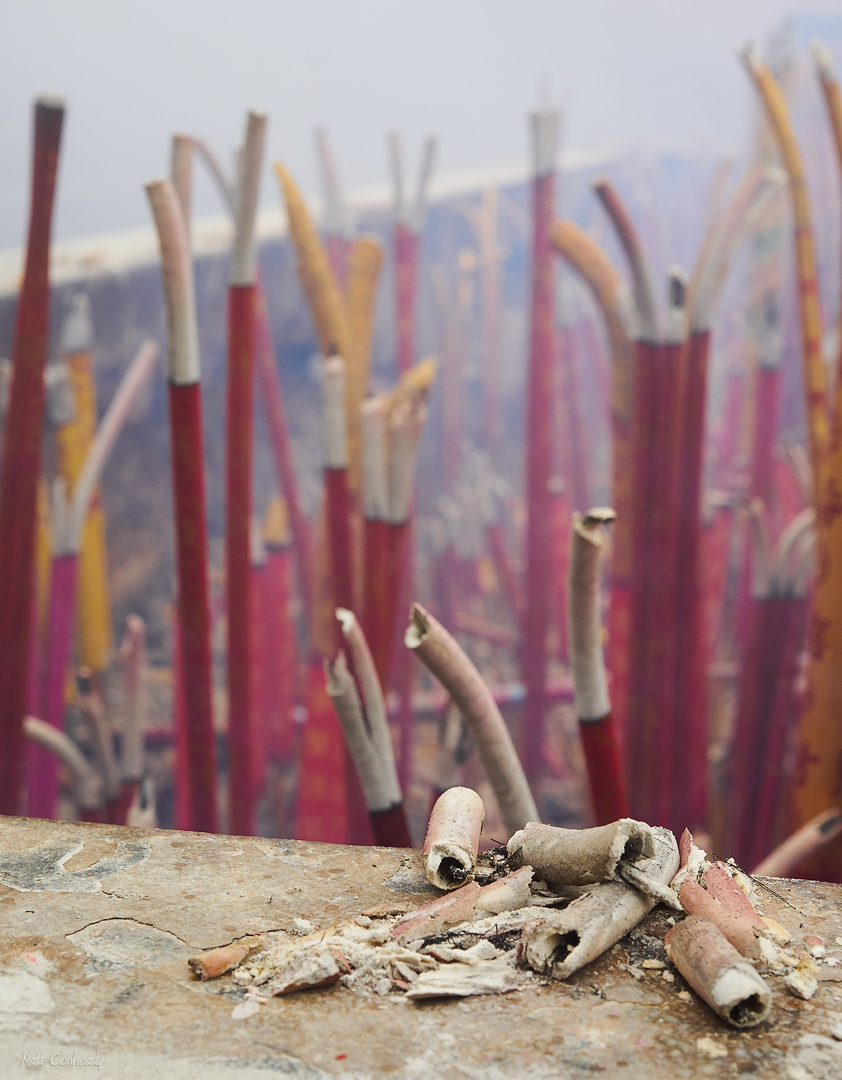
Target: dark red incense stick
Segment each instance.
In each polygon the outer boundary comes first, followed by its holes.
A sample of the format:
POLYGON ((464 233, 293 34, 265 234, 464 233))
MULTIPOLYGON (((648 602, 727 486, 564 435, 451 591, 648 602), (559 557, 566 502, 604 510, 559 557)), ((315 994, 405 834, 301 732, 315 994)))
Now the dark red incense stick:
POLYGON ((540 770, 544 731, 546 652, 545 645, 550 612, 548 583, 551 579, 550 547, 551 542, 548 482, 550 478, 553 385, 555 261, 550 243, 550 230, 555 214, 555 163, 557 151, 559 116, 555 111, 532 115, 533 180, 532 185, 533 216, 530 344, 527 395, 527 477, 526 594, 522 666, 526 695, 521 724, 521 757, 527 778, 534 778, 540 770))
POLYGON ((12 360, 12 374, 0 472, 0 634, 0 813, 16 814, 20 809, 24 753, 23 721, 26 709, 29 669, 37 491, 40 472, 44 402, 44 369, 47 357, 49 317, 49 250, 54 196, 64 109, 61 100, 42 98, 35 104, 31 201, 26 263, 17 305, 12 360))
POLYGON ((200 372, 192 264, 186 223, 173 182, 161 179, 146 186, 159 237, 168 325, 168 387, 171 458, 178 581, 177 621, 185 732, 178 767, 182 800, 189 794, 189 822, 185 828, 218 833, 217 772, 212 709, 213 674, 210 603, 208 577, 208 549, 200 372))
POLYGON ((251 762, 252 747, 251 636, 250 539, 252 498, 253 419, 255 339, 255 220, 266 123, 264 115, 249 113, 237 201, 235 235, 229 278, 228 309, 228 374, 226 428, 226 582, 228 705, 228 770, 229 832, 252 836, 256 827, 254 789, 251 762))

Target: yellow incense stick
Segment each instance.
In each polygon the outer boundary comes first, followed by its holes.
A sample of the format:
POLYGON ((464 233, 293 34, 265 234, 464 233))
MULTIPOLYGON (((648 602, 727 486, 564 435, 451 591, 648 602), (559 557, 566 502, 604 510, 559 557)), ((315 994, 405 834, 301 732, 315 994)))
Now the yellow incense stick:
POLYGON ((349 484, 353 492, 359 491, 362 473, 362 436, 360 416, 360 407, 368 391, 372 340, 377 288, 383 260, 382 246, 375 236, 360 236, 353 244, 349 253, 345 305, 348 333, 348 354, 346 358, 346 419, 348 444, 349 484))

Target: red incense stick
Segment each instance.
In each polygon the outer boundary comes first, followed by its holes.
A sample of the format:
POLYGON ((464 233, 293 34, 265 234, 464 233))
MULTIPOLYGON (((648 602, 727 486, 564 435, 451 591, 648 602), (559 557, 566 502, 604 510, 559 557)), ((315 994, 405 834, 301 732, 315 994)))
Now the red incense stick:
POLYGON ((168 330, 168 387, 171 457, 178 578, 178 631, 184 699, 185 753, 178 759, 179 789, 189 792, 189 823, 185 828, 218 833, 217 773, 212 706, 213 674, 208 566, 208 551, 200 372, 192 261, 185 217, 173 182, 163 179, 148 184, 146 188, 159 236, 168 330))
POLYGON ((614 519, 614 512, 609 510, 592 510, 586 516, 574 511, 571 540, 570 583, 568 602, 571 664, 573 670, 575 701, 596 823, 605 824, 628 816, 629 812, 617 738, 613 723, 600 638, 602 625, 601 596, 602 555, 606 539, 603 526, 614 519))
POLYGON ((265 593, 263 609, 263 659, 264 713, 267 725, 267 743, 270 758, 284 765, 291 760, 293 734, 296 669, 295 629, 291 615, 290 544, 285 503, 277 497, 270 504, 264 525, 264 540, 266 548, 265 593))
POLYGON ((16 311, 11 380, 0 470, 0 595, 0 813, 17 814, 20 809, 25 741, 23 727, 28 687, 34 562, 37 489, 40 472, 44 402, 44 369, 47 357, 49 314, 49 252, 53 205, 64 109, 62 100, 41 98, 35 104, 31 198, 26 263, 16 311))
POLYGON ((253 418, 255 339, 255 221, 267 117, 252 112, 248 118, 237 201, 235 233, 229 276, 228 313, 228 379, 226 413, 226 573, 228 712, 228 770, 229 830, 236 835, 253 835, 255 830, 255 798, 251 763, 252 747, 251 637, 250 534, 252 499, 253 418))
POLYGON ((531 306, 526 428, 527 432, 527 510, 525 606, 522 664, 526 695, 521 724, 521 756, 525 773, 530 779, 536 777, 540 769, 544 732, 546 653, 545 647, 550 610, 547 583, 551 580, 550 550, 551 540, 548 483, 550 478, 553 384, 555 262, 550 242, 550 230, 555 214, 555 164, 557 152, 559 117, 557 111, 532 115, 533 178, 532 183, 533 218, 531 306))

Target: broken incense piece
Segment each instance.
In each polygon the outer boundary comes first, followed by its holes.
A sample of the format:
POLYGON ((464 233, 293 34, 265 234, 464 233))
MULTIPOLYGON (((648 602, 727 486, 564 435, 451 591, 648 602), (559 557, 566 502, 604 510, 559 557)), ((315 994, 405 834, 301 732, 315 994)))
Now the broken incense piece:
POLYGON ((480 894, 480 886, 475 882, 470 882, 460 888, 425 904, 398 921, 392 929, 391 933, 393 937, 406 939, 411 941, 436 932, 447 926, 453 926, 472 919, 480 894))
POLYGON ((248 954, 263 945, 263 937, 249 937, 227 945, 205 951, 187 960, 188 965, 197 977, 204 981, 217 977, 237 966, 248 954))
POLYGON ((534 875, 533 867, 525 866, 481 888, 476 907, 477 915, 481 917, 485 913, 492 915, 499 914, 505 911, 513 911, 528 906, 532 901, 530 884, 534 875))
POLYGON ((485 815, 485 807, 479 794, 471 788, 453 787, 446 790, 437 800, 431 813, 422 852, 426 874, 430 882, 439 889, 450 891, 459 887, 474 877, 480 835, 485 815))
MULTIPOLYGON (((542 910, 541 914, 525 923, 518 951, 518 960, 556 979, 565 979, 599 956, 637 925, 655 905, 655 900, 622 881, 602 882, 562 910, 542 910)), ((641 868, 651 877, 666 885, 678 869, 678 852, 674 836, 668 829, 657 827, 651 830, 656 853, 641 864, 641 868)))
POLYGON ((508 850, 511 866, 533 866, 537 876, 551 883, 561 885, 582 885, 602 881, 618 880, 621 860, 628 863, 650 858, 655 852, 653 829, 648 824, 625 818, 611 824, 583 830, 565 829, 533 822, 512 836, 508 843, 508 850))
POLYGON ((537 809, 519 759, 504 721, 489 689, 473 664, 457 642, 425 608, 416 603, 411 608, 411 622, 405 634, 404 642, 447 689, 473 734, 479 754, 498 802, 504 824, 510 833, 539 818, 537 809))
POLYGON ((733 1026, 743 1029, 757 1025, 768 1017, 771 1006, 771 993, 755 969, 745 961, 716 925, 706 918, 691 915, 669 931, 665 939, 669 958, 689 984, 720 1017, 733 1026))

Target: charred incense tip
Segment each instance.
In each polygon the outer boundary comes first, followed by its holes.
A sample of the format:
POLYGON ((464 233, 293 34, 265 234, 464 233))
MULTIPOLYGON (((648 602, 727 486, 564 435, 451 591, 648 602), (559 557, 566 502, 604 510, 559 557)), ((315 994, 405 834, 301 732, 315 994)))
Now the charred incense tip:
POLYGON ((404 635, 404 644, 411 649, 416 649, 423 643, 429 632, 430 626, 428 615, 426 611, 420 604, 414 603, 411 608, 410 617, 411 621, 404 635))

